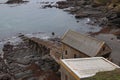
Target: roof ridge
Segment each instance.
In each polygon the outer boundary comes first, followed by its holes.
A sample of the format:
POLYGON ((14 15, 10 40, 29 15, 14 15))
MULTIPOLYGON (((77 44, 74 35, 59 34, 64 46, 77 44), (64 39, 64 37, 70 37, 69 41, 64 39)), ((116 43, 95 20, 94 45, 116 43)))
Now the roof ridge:
POLYGON ((67 33, 70 31, 81 35, 89 38, 93 40, 101 42, 105 42, 105 41, 97 39, 97 38, 90 36, 89 36, 85 34, 80 33, 76 31, 69 29, 67 33))

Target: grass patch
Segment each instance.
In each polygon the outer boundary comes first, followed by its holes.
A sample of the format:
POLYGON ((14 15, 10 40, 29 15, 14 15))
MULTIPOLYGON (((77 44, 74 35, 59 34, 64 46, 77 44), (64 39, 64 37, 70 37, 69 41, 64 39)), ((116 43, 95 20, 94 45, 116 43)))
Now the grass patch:
POLYGON ((81 79, 84 80, 120 80, 120 69, 116 69, 112 71, 102 72, 97 73, 95 76, 89 78, 81 79))

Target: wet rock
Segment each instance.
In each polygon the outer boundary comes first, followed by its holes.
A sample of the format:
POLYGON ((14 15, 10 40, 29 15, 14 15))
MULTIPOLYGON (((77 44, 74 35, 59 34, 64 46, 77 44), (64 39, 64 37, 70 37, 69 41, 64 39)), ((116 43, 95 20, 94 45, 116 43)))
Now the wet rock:
POLYGON ((45 4, 42 8, 44 9, 46 8, 50 8, 54 7, 50 4, 46 5, 45 4))
POLYGON ((115 6, 114 11, 119 12, 120 14, 120 2, 119 4, 115 6))
POLYGON ((26 65, 30 64, 32 60, 31 58, 23 59, 25 58, 21 59, 19 58, 15 61, 18 63, 26 65))
POLYGON ((62 9, 70 7, 69 6, 69 4, 65 1, 58 1, 57 4, 58 4, 58 8, 62 9))
POLYGON ((24 34, 20 33, 19 33, 18 37, 22 38, 23 36, 24 38, 24 34))
POLYGON ((108 11, 110 12, 107 12, 106 17, 110 20, 114 19, 118 17, 117 13, 112 11, 108 11))
POLYGON ((116 25, 116 26, 120 27, 120 13, 112 11, 108 11, 106 14, 106 16, 108 20, 109 24, 116 25))
POLYGON ((119 36, 118 34, 117 39, 120 39, 120 35, 119 36))
POLYGON ((55 32, 50 33, 52 34, 53 37, 55 34, 55 32))
POLYGON ((15 77, 18 79, 23 77, 23 78, 27 76, 29 76, 33 73, 31 72, 33 71, 30 70, 26 71, 15 74, 15 77))
POLYGON ((27 67, 21 64, 15 63, 10 63, 9 65, 9 69, 11 73, 15 74, 25 71, 25 69, 23 68, 27 67))
POLYGON ((39 59, 38 64, 42 70, 46 71, 51 70, 57 72, 60 67, 59 66, 53 59, 45 58, 40 60, 39 59))
POLYGON ((82 1, 77 1, 75 5, 79 6, 84 5, 90 4, 89 3, 89 1, 81 0, 82 1))
POLYGON ((25 3, 29 1, 17 0, 9 0, 5 3, 8 4, 10 4, 19 3, 17 4, 21 3, 25 3))
POLYGON ((67 10, 64 10, 70 12, 72 14, 73 14, 80 10, 82 8, 78 7, 73 7, 75 8, 71 8, 67 10))
POLYGON ((110 22, 119 27, 120 27, 120 18, 117 18, 110 21, 110 22))
MULTIPOLYGON (((42 51, 38 52, 35 51, 37 50, 33 50, 33 49, 29 47, 28 43, 24 42, 22 42, 20 43, 16 45, 12 45, 9 43, 5 44, 4 47, 3 52, 7 54, 5 54, 6 56, 6 58, 5 58, 7 65, 7 67, 4 66, 6 65, 1 65, 1 59, 0 62, 0 73, 4 73, 2 72, 7 73, 8 71, 6 70, 9 70, 9 73, 13 74, 15 77, 16 78, 19 80, 29 80, 30 78, 38 76, 38 77, 41 76, 41 77, 47 74, 47 75, 51 75, 47 73, 43 73, 44 71, 47 72, 50 70, 51 71, 54 73, 58 71, 59 68, 57 63, 50 57, 49 53, 49 49, 48 49, 44 46, 40 45, 42 46, 37 48, 41 50, 42 48, 42 51), (43 55, 41 57, 41 53, 45 55, 43 55), (43 70, 43 72, 40 71, 43 70), (10 47, 10 51, 9 49, 10 47), (7 51, 9 52, 6 52, 7 51)), ((32 46, 35 43, 31 43, 32 46)), ((60 39, 57 39, 54 41, 58 40, 60 39)), ((34 78, 32 79, 34 80, 34 78)))
POLYGON ((8 73, 8 67, 5 63, 4 59, 0 58, 0 73, 8 73))
POLYGON ((100 27, 101 26, 108 24, 106 23, 108 23, 108 19, 105 17, 101 18, 100 18, 98 22, 100 23, 98 23, 100 27))
POLYGON ((13 45, 10 44, 10 42, 8 42, 5 44, 4 45, 3 51, 12 51, 13 49, 13 45))
POLYGON ((81 13, 79 13, 75 15, 75 18, 84 18, 89 16, 89 14, 81 13))
POLYGON ((58 1, 57 4, 60 5, 67 5, 67 2, 65 1, 58 1))
POLYGON ((105 5, 109 2, 111 1, 109 0, 93 0, 93 5, 94 7, 98 7, 104 5, 105 5))
POLYGON ((40 4, 49 4, 49 2, 40 2, 40 4))
POLYGON ((9 57, 12 57, 14 55, 11 55, 13 51, 14 46, 9 42, 8 41, 5 45, 4 43, 3 49, 2 49, 4 53, 3 55, 5 59, 9 57))

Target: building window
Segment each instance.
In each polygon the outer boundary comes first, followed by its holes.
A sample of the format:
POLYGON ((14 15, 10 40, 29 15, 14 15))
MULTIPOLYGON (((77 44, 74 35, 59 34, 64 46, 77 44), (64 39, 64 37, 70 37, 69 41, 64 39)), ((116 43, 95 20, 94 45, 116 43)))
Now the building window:
POLYGON ((78 55, 74 54, 74 58, 77 58, 77 56, 78 55))
POLYGON ((65 55, 67 55, 67 49, 65 52, 65 55))
POLYGON ((66 74, 65 76, 65 80, 68 80, 68 76, 66 74))

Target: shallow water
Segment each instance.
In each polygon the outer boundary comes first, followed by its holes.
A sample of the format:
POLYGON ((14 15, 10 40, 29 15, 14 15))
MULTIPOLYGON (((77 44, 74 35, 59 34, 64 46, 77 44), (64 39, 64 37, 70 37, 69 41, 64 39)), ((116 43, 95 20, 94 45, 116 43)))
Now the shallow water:
MULTIPOLYGON (((30 2, 26 4, 14 4, 10 5, 4 4, 0 4, 0 40, 4 38, 10 37, 18 33, 29 33, 40 32, 44 32, 49 33, 54 32, 59 35, 61 35, 68 29, 73 29, 83 33, 91 31, 99 31, 100 27, 93 26, 86 24, 89 21, 88 18, 86 18, 81 20, 80 19, 78 24, 76 21, 76 20, 73 15, 67 13, 62 10, 56 8, 52 8, 42 9, 41 6, 40 2, 44 1, 45 2, 49 1, 50 2, 56 2, 56 0, 29 0, 30 2)), ((2 3, 6 1, 7 0, 0 0, 0 3, 2 3)))

